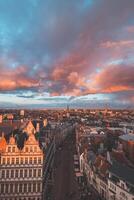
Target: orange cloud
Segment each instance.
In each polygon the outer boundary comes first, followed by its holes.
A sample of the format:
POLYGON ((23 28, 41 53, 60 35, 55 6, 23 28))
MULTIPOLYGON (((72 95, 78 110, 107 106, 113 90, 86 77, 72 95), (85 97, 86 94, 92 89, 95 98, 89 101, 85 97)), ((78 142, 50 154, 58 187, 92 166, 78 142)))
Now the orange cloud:
POLYGON ((94 80, 92 86, 96 88, 101 92, 110 93, 114 92, 129 91, 133 91, 134 89, 134 76, 133 78, 134 70, 134 66, 115 65, 114 65, 113 66, 109 66, 109 67, 104 69, 97 75, 96 75, 94 80))
POLYGON ((3 91, 13 90, 20 89, 24 89, 38 87, 39 85, 38 81, 35 79, 28 76, 27 75, 27 69, 24 67, 20 67, 15 70, 11 70, 10 68, 10 70, 3 68, 1 68, 1 73, 0 90, 3 91))

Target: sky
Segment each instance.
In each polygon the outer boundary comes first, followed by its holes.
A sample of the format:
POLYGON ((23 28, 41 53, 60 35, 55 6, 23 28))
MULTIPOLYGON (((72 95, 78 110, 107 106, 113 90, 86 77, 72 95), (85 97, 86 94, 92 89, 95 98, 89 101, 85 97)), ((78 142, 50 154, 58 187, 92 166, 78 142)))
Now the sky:
POLYGON ((104 107, 117 108, 133 108, 134 104, 134 0, 22 0, 0 0, 0 107, 19 107, 19 106, 32 108, 59 107, 64 107, 68 104, 73 107, 98 108, 104 107))

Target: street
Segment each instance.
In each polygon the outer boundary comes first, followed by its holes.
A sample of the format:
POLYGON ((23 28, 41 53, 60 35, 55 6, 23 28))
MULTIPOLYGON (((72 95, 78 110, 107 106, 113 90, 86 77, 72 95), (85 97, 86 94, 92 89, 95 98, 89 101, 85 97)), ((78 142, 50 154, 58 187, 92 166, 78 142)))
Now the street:
POLYGON ((85 184, 84 188, 82 183, 82 185, 77 182, 74 171, 74 154, 76 154, 75 143, 75 133, 74 135, 70 135, 58 149, 56 152, 55 156, 54 167, 54 178, 53 193, 52 197, 53 196, 52 200, 98 200, 100 199, 98 194, 92 187, 88 188, 85 183, 84 186, 85 184), (84 192, 88 190, 89 191, 90 195, 88 195, 88 192, 84 192))
POLYGON ((53 198, 55 200, 78 200, 80 195, 79 196, 78 184, 75 178, 74 169, 73 156, 75 149, 75 137, 73 136, 69 136, 65 141, 63 145, 60 147, 56 153, 55 158, 55 162, 54 166, 55 168, 54 179, 53 198))

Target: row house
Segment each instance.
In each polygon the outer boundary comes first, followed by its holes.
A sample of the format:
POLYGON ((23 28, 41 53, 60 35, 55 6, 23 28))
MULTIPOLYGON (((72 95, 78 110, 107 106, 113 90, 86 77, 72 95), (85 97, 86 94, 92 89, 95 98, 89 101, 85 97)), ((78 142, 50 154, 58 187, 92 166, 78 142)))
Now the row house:
POLYGON ((127 166, 123 165, 118 162, 114 161, 110 168, 109 167, 108 180, 108 186, 109 196, 109 200, 134 200, 134 176, 133 178, 134 173, 134 169, 127 166))
POLYGON ((133 176, 134 172, 134 168, 131 167, 131 168, 126 165, 116 161, 113 158, 112 160, 109 151, 105 157, 100 155, 96 156, 92 151, 83 150, 85 151, 80 155, 79 159, 80 161, 80 172, 86 175, 88 185, 93 187, 99 194, 102 199, 109 200, 134 200, 134 181, 133 176))
POLYGON ((42 188, 43 166, 43 159, 44 157, 43 152, 39 145, 39 142, 35 139, 35 135, 32 133, 28 135, 28 139, 24 142, 24 147, 21 149, 19 149, 13 136, 10 137, 9 143, 7 143, 3 135, 2 139, 1 137, 0 146, 0 199, 3 200, 41 200, 42 198, 42 188))
POLYGON ((8 143, 6 140, 3 133, 0 142, 0 200, 40 200, 45 199, 44 194, 48 181, 50 174, 49 172, 52 167, 55 146, 54 143, 54 137, 50 128, 45 119, 44 121, 38 120, 31 120, 21 124, 20 128, 21 134, 27 134, 28 137, 25 138, 23 148, 18 147, 16 135, 10 137, 8 143))

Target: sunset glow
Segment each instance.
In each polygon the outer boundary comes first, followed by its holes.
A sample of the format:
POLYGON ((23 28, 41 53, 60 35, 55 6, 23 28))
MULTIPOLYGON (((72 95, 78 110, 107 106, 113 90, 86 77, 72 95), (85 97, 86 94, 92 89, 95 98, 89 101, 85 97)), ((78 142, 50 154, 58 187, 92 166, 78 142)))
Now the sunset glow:
POLYGON ((22 1, 14 0, 1 0, 0 3, 0 91, 0 107, 3 107, 4 103, 8 106, 26 106, 34 108, 55 107, 64 107, 68 103, 68 99, 72 96, 76 97, 69 103, 73 106, 98 107, 105 107, 106 104, 112 108, 116 107, 125 108, 132 108, 134 105, 134 17, 134 1, 130 0, 70 0, 66 1, 60 0, 26 0, 22 1), (85 104, 81 104, 84 100, 85 104))

